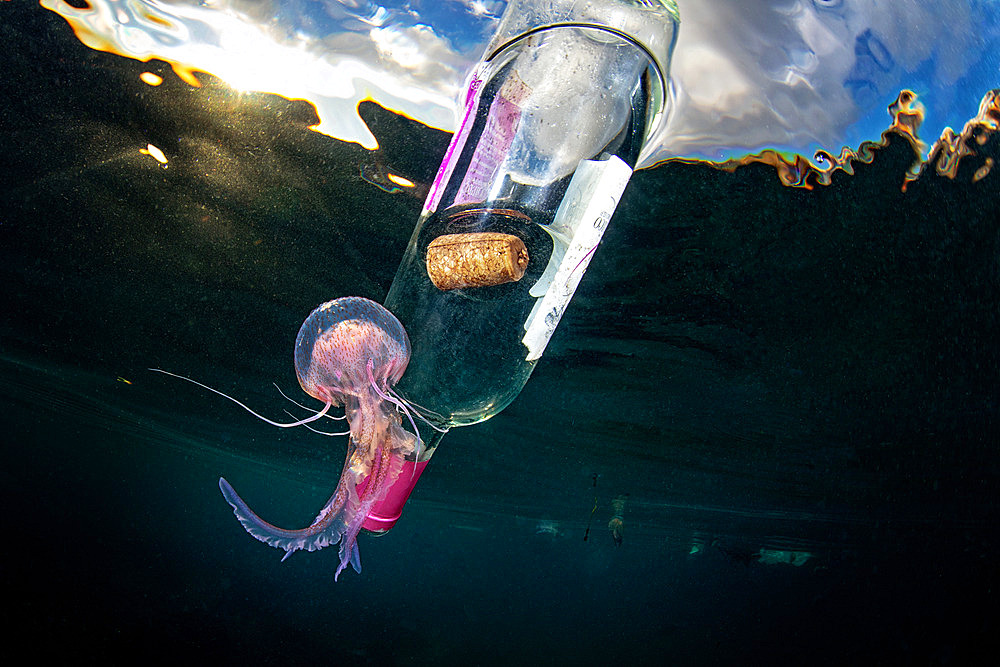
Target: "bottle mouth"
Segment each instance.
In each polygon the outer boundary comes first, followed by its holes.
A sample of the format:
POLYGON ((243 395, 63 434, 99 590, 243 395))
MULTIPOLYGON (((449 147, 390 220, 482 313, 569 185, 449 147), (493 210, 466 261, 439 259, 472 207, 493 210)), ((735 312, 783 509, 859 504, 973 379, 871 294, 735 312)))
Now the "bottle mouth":
POLYGON ((385 534, 396 524, 402 513, 401 510, 393 516, 383 516, 371 513, 366 517, 362 524, 362 528, 370 534, 377 536, 381 536, 385 534))
MULTIPOLYGON (((362 528, 372 534, 379 535, 386 533, 395 525, 401 516, 403 508, 427 464, 427 460, 417 462, 404 460, 400 471, 397 477, 381 499, 375 503, 361 524, 362 528)), ((371 478, 366 478, 357 487, 361 494, 371 478)))

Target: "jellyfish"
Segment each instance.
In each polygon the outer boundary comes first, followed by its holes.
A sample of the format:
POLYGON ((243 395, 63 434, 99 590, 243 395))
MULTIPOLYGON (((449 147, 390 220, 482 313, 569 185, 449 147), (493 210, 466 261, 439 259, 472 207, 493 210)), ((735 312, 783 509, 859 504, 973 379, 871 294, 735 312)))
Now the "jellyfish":
POLYGON ((259 540, 285 551, 282 562, 297 550, 313 551, 339 543, 340 562, 335 574, 335 581, 349 562, 359 574, 361 569, 357 537, 371 509, 384 497, 401 473, 414 475, 413 462, 420 458, 422 444, 409 406, 390 389, 401 378, 409 361, 410 345, 406 332, 396 317, 376 302, 357 297, 344 297, 322 304, 311 313, 300 328, 295 345, 294 360, 297 378, 304 391, 325 405, 308 418, 291 423, 277 423, 259 415, 236 399, 188 378, 157 369, 150 369, 187 380, 232 400, 266 422, 282 427, 299 426, 326 416, 331 406, 343 406, 351 431, 344 467, 336 489, 309 527, 293 530, 276 527, 255 514, 224 478, 219 479, 220 490, 246 531, 259 540), (413 429, 412 434, 401 426, 404 413, 413 429))

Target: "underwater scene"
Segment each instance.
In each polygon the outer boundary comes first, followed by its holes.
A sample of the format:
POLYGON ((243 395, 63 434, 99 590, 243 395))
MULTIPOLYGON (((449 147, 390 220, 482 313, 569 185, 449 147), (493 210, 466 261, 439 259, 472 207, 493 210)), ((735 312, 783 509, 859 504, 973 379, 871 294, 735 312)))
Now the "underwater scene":
POLYGON ((0 85, 0 406, 7 601, 4 626, 40 660, 122 663, 152 659, 237 664, 511 665, 994 664, 998 655, 1000 500, 1000 3, 990 0, 676 0, 509 0, 0 0, 0 33, 6 46, 0 85), (591 18, 525 28, 564 7, 591 18), (629 24, 619 5, 663 20, 629 24))

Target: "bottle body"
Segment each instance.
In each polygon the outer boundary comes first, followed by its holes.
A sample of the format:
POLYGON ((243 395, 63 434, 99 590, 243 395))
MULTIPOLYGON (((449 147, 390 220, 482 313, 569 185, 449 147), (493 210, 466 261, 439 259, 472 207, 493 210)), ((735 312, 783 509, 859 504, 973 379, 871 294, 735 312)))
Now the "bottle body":
POLYGON ((592 256, 654 124, 662 115, 665 97, 664 76, 648 49, 618 29, 588 23, 565 22, 537 28, 500 44, 478 67, 469 84, 464 117, 440 168, 386 300, 386 307, 400 319, 409 334, 412 350, 410 366, 395 390, 443 428, 473 424, 495 415, 517 396, 541 355, 592 256))

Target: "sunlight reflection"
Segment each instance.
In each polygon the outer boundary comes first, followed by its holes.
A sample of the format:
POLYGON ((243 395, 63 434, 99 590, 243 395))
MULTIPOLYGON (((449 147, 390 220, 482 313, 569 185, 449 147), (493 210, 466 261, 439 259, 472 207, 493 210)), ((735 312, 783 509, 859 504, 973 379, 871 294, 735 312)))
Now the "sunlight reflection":
POLYGON ((319 39, 297 33, 290 39, 277 39, 270 24, 257 24, 247 17, 229 10, 155 1, 94 0, 91 7, 79 9, 61 0, 41 0, 41 5, 67 19, 80 41, 92 48, 145 61, 159 59, 169 63, 180 78, 193 87, 201 85, 194 72, 208 72, 237 90, 274 93, 286 98, 307 100, 315 106, 320 122, 313 130, 375 150, 379 144, 357 113, 357 105, 365 99, 376 99, 385 107, 433 127, 449 130, 453 122, 453 100, 464 75, 467 60, 456 55, 425 26, 413 29, 369 28, 370 35, 351 33, 332 34, 319 39), (418 68, 413 54, 433 55, 433 67, 418 68), (394 62, 396 71, 385 71, 394 62))
POLYGON ((165 165, 169 162, 162 150, 152 144, 147 144, 146 148, 139 151, 141 154, 150 156, 158 162, 165 165))

